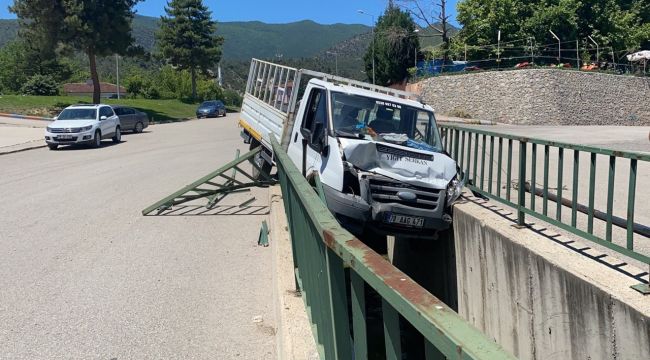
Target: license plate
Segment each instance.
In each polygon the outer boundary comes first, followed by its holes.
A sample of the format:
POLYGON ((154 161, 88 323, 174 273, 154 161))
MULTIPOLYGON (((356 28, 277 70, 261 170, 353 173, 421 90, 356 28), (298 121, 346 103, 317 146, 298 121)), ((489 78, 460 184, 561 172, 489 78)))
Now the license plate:
POLYGON ((424 218, 420 217, 416 217, 403 215, 399 214, 387 213, 384 218, 384 222, 390 224, 406 226, 411 227, 415 227, 420 228, 424 226, 424 218))
POLYGON ((56 137, 58 138, 56 139, 61 140, 70 140, 74 137, 71 135, 60 135, 56 137))

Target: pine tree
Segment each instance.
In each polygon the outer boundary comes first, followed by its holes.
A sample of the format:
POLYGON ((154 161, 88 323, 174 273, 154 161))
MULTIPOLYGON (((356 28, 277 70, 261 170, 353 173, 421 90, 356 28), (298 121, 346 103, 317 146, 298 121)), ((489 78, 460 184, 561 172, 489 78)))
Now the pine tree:
POLYGON ((400 83, 408 77, 408 68, 412 67, 415 61, 415 52, 419 45, 419 39, 415 32, 416 27, 414 21, 408 13, 402 10, 391 1, 390 1, 385 12, 377 21, 374 42, 368 50, 364 58, 366 71, 367 74, 372 74, 373 68, 372 60, 373 54, 372 45, 374 48, 376 80, 377 84, 388 85, 396 83, 400 83))
POLYGON ((90 71, 93 84, 93 103, 99 103, 101 95, 99 80, 96 63, 97 56, 105 56, 115 54, 125 55, 132 47, 134 42, 131 32, 131 23, 134 15, 133 6, 140 0, 15 0, 10 10, 18 15, 21 25, 23 36, 38 45, 45 52, 54 50, 58 44, 62 44, 85 53, 88 57, 90 65, 90 71))
POLYGON ((159 50, 160 54, 179 70, 189 70, 192 78, 192 98, 196 100, 196 82, 197 72, 207 73, 208 70, 220 61, 223 39, 215 35, 216 24, 211 18, 211 13, 201 0, 171 0, 165 8, 167 16, 161 17, 161 27, 157 35, 159 50))

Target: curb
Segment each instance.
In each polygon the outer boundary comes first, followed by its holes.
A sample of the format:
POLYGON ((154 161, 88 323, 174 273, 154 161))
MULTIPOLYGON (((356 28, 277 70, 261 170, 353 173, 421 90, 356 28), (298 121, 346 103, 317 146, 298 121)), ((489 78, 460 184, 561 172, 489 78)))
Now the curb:
POLYGON ((282 199, 280 186, 274 186, 269 189, 269 235, 273 254, 272 258, 273 274, 273 300, 277 326, 276 337, 276 348, 277 358, 283 360, 316 360, 320 359, 309 319, 305 307, 304 299, 295 293, 295 280, 293 259, 290 236, 287 230, 287 220, 282 199))
POLYGON ((5 113, 0 113, 0 117, 5 117, 19 119, 37 120, 46 121, 54 121, 50 118, 42 117, 26 115, 17 114, 5 113))
MULTIPOLYGON (((36 145, 19 148, 11 150, 4 151, 1 147, 0 149, 0 156, 12 154, 37 149, 43 148, 47 147, 47 145, 39 144, 40 145, 36 145)), ((14 146, 8 146, 11 147, 16 147, 14 146)))

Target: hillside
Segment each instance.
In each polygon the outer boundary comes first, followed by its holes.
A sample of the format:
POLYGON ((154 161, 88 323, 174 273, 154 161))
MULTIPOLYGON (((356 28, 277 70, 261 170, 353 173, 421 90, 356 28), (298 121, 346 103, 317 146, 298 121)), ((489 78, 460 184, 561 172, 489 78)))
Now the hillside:
MULTIPOLYGON (((314 56, 340 42, 360 34, 368 32, 370 28, 364 25, 352 25, 344 24, 322 25, 308 20, 285 24, 268 24, 260 22, 222 22, 217 24, 217 33, 225 38, 223 53, 224 60, 244 60, 252 57, 269 58, 279 55, 290 58, 296 58, 314 56)), ((133 32, 137 42, 150 52, 154 47, 155 41, 155 33, 158 27, 159 19, 153 17, 135 16, 133 26, 133 32)), ((18 26, 17 20, 0 20, 0 47, 16 37, 18 26)))

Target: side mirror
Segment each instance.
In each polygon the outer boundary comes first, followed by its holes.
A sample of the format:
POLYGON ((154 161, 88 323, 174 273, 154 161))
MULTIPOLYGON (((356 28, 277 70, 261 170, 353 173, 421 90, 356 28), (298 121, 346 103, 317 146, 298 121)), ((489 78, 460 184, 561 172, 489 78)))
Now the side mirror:
POLYGON ((54 121, 58 120, 58 116, 56 116, 51 119, 54 121))
POLYGON ((312 134, 311 130, 305 128, 301 128, 300 131, 301 134, 304 140, 309 144, 312 137, 312 134))
POLYGON ((100 121, 106 120, 108 118, 105 116, 101 116, 100 119, 100 121))

